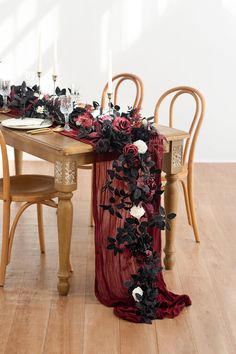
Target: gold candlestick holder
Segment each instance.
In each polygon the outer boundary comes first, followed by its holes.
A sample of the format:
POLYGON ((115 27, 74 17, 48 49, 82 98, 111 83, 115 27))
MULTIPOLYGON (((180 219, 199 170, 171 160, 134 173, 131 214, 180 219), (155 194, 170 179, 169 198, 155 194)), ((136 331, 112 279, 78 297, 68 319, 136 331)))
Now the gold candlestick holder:
POLYGON ((109 93, 107 93, 108 99, 108 104, 109 112, 109 116, 112 112, 112 102, 111 101, 112 97, 112 93, 107 92, 109 93))
POLYGON ((41 76, 42 72, 41 71, 37 71, 38 80, 39 92, 40 94, 41 92, 41 76))
POLYGON ((53 74, 52 76, 53 82, 53 86, 54 94, 56 94, 56 87, 57 75, 53 74))

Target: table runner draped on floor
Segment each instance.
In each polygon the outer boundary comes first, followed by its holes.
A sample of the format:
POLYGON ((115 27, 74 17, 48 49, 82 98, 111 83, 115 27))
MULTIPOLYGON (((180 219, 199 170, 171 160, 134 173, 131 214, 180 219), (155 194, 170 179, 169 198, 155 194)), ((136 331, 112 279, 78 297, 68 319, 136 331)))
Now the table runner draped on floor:
MULTIPOLYGON (((125 281, 129 280, 132 274, 136 273, 137 266, 135 262, 135 258, 131 256, 128 250, 115 256, 114 253, 107 249, 107 237, 116 235, 117 228, 123 225, 126 216, 129 212, 126 211, 122 213, 123 219, 116 218, 98 205, 103 204, 108 204, 110 196, 109 191, 101 191, 107 179, 107 170, 112 168, 112 162, 114 158, 114 154, 108 154, 104 155, 95 153, 95 159, 93 171, 93 211, 95 226, 95 292, 96 296, 101 303, 107 306, 114 307, 114 313, 121 318, 133 322, 141 322, 141 317, 136 314, 137 310, 134 299, 128 293, 127 289, 124 285, 125 281)), ((162 319, 166 317, 172 318, 178 315, 185 306, 191 305, 191 299, 186 295, 177 295, 167 290, 163 277, 162 271, 157 274, 156 285, 159 293, 157 299, 158 304, 156 315, 157 319, 162 319)), ((157 168, 161 170, 163 157, 163 140, 161 136, 156 133, 150 141, 148 147, 157 168)), ((153 248, 161 257, 161 231, 155 227, 149 230, 150 234, 153 238, 153 248)), ((155 206, 146 205, 146 212, 158 212, 160 204, 160 195, 158 201, 155 206)), ((61 132, 65 135, 78 139, 78 131, 72 131, 67 133, 61 132)), ((91 144, 94 148, 97 139, 96 135, 92 140, 79 139, 83 142, 91 144)), ((115 179, 113 182, 113 187, 121 188, 124 182, 115 179)), ((156 181, 157 186, 160 182, 160 175, 159 174, 156 181)))

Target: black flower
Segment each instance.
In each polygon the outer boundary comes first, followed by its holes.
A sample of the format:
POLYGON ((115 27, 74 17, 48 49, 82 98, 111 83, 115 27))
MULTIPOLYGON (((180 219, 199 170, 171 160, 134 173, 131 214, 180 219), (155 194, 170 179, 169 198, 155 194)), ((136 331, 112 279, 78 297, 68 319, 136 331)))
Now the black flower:
POLYGON ((104 138, 110 138, 112 133, 112 121, 108 120, 104 120, 106 121, 103 121, 102 128, 102 134, 104 138))
POLYGON ((110 147, 110 140, 108 139, 100 139, 96 144, 95 151, 96 149, 96 152, 100 153, 104 153, 109 151, 110 147))
POLYGON ((131 143, 131 139, 130 135, 121 132, 115 131, 113 129, 113 134, 111 143, 113 150, 115 150, 122 151, 124 146, 129 143, 131 143))
POLYGON ((132 131, 132 140, 134 141, 139 140, 148 141, 150 136, 150 131, 148 130, 144 127, 139 127, 141 128, 133 128, 132 131))

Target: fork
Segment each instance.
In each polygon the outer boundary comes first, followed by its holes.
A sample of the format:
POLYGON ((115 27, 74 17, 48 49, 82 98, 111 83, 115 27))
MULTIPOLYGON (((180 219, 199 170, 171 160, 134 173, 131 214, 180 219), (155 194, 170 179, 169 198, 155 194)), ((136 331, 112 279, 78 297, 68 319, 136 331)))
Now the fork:
POLYGON ((64 130, 64 128, 59 125, 59 126, 56 127, 51 129, 52 128, 45 128, 47 127, 43 128, 37 129, 27 131, 26 133, 29 134, 38 134, 46 132, 59 132, 64 130))

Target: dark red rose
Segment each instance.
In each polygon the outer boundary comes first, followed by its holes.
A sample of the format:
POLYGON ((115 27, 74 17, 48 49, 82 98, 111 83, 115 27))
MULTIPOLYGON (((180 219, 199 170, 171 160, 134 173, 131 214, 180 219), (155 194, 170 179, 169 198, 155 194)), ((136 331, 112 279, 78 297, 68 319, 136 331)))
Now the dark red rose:
POLYGON ((83 126, 85 128, 91 128, 89 127, 93 126, 94 120, 93 121, 93 117, 89 112, 85 112, 83 113, 73 120, 75 120, 77 126, 83 126))
POLYGON ((130 113, 130 117, 131 117, 137 120, 141 120, 141 117, 140 108, 135 108, 133 109, 132 109, 130 113))
POLYGON ((141 120, 132 120, 132 124, 131 122, 132 126, 132 127, 137 128, 143 127, 141 126, 143 125, 141 120))
POLYGON ((131 132, 131 124, 130 120, 124 117, 116 117, 113 121, 113 129, 119 132, 125 133, 126 134, 130 134, 131 132))
POLYGON ((134 109, 132 109, 130 113, 131 123, 132 127, 138 128, 142 127, 143 123, 142 124, 142 119, 140 111, 140 109, 136 108, 134 109))
POLYGON ((137 156, 138 154, 138 147, 136 145, 132 144, 129 144, 125 145, 123 149, 123 153, 124 155, 133 154, 133 156, 137 156))

